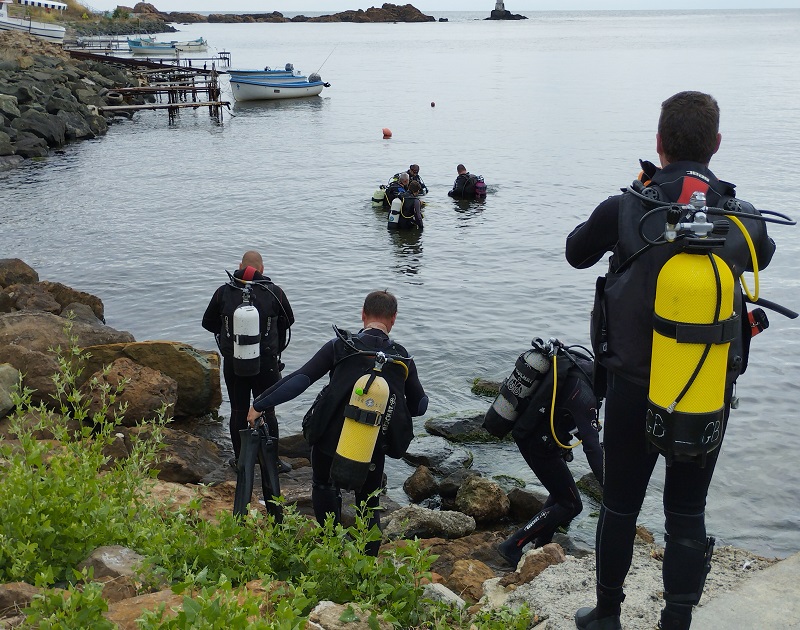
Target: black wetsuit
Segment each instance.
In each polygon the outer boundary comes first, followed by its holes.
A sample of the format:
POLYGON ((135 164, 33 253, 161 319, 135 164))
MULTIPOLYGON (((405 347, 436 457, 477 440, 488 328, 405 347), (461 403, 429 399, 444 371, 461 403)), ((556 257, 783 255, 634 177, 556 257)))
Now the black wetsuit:
MULTIPOLYGON (((335 403, 326 415, 324 428, 315 427, 315 436, 308 439, 311 443, 312 481, 312 500, 317 520, 322 524, 327 514, 332 513, 339 522, 341 511, 341 494, 331 480, 331 466, 344 419, 344 396, 348 399, 355 381, 340 384, 333 371, 341 364, 343 370, 352 366, 348 362, 361 360, 345 358, 349 351, 338 336, 324 345, 305 365, 282 379, 257 398, 253 406, 258 411, 292 400, 327 373, 331 375, 330 386, 341 387, 342 391, 320 393, 335 403)), ((419 380, 415 363, 411 360, 406 362, 408 375, 404 382, 402 399, 398 401, 398 410, 388 432, 382 431, 372 459, 372 467, 362 488, 355 493, 357 504, 364 503, 373 510, 371 524, 379 524, 378 496, 369 496, 381 487, 385 456, 402 457, 412 435, 411 416, 422 416, 427 408, 428 398, 419 380)), ((386 334, 379 330, 370 328, 353 337, 359 348, 369 352, 386 351, 395 348, 404 353, 405 349, 392 342, 386 334)), ((377 544, 370 546, 370 553, 377 554, 378 548, 377 544)), ((368 366, 374 365, 374 359, 365 359, 368 366)), ((314 405, 322 404, 319 399, 314 405)))
MULTIPOLYGON (((566 258, 573 267, 586 268, 601 260, 607 252, 613 252, 604 292, 599 297, 609 310, 608 352, 598 357, 608 372, 604 437, 605 464, 604 495, 597 530, 597 611, 600 616, 619 615, 623 594, 623 584, 631 563, 636 522, 658 454, 648 452, 645 427, 656 276, 661 267, 653 262, 663 255, 656 246, 617 273, 636 246, 626 234, 638 234, 637 226, 619 223, 626 203, 631 203, 630 193, 609 198, 597 207, 586 222, 576 227, 566 240, 566 258)), ((666 468, 663 496, 666 536, 663 572, 666 607, 662 619, 676 620, 676 627, 683 627, 691 616, 691 608, 699 599, 705 579, 707 544, 704 514, 708 489, 719 452, 717 448, 708 454, 704 467, 698 461, 675 461, 666 468)), ((681 161, 652 172, 653 183, 657 184, 665 201, 688 202, 687 191, 704 190, 710 206, 733 194, 733 187, 717 179, 705 165, 681 161)), ((775 249, 762 222, 743 219, 754 240, 760 270, 766 267, 775 249)), ((719 252, 726 261, 752 269, 749 252, 732 227, 728 237, 733 244, 730 251, 719 252)), ((727 421, 731 391, 726 394, 725 417, 727 421)), ((741 348, 740 338, 732 347, 741 348)), ((746 352, 741 365, 746 364, 746 352)))
POLYGON ((407 192, 401 195, 403 202, 400 213, 395 222, 389 221, 387 225, 388 229, 416 229, 423 230, 424 228, 421 205, 421 201, 416 195, 407 192))
POLYGON ((567 524, 582 511, 582 503, 578 489, 565 459, 569 452, 557 444, 553 436, 553 429, 560 443, 567 446, 576 430, 588 462, 599 483, 603 485, 603 451, 599 438, 597 419, 599 402, 591 388, 591 362, 579 360, 579 364, 587 376, 582 375, 575 366, 564 366, 564 379, 559 385, 552 428, 550 422, 550 412, 552 392, 552 378, 546 379, 517 421, 512 434, 523 457, 549 494, 544 506, 538 514, 500 546, 501 553, 514 565, 518 562, 524 546, 530 542, 537 548, 549 543, 558 527, 567 524))
POLYGON ((470 188, 470 182, 472 177, 469 172, 464 172, 466 173, 459 174, 454 182, 453 187, 448 193, 448 196, 458 199, 468 199, 474 197, 474 182, 470 188))
MULTIPOLYGON (((247 428, 247 414, 250 406, 251 396, 256 397, 280 379, 279 355, 286 345, 287 331, 294 322, 294 316, 289 302, 282 289, 256 271, 252 279, 269 283, 264 286, 253 285, 253 303, 259 311, 262 334, 272 323, 272 318, 277 318, 277 336, 265 335, 260 352, 260 370, 255 376, 236 376, 234 368, 232 341, 226 341, 232 330, 232 320, 233 310, 242 303, 241 291, 226 284, 216 290, 203 316, 202 327, 215 334, 223 359, 223 374, 231 408, 229 429, 235 457, 239 457, 241 444, 239 431, 247 428)), ((278 437, 277 421, 274 409, 266 409, 265 418, 272 436, 278 437)), ((243 270, 236 270, 234 277, 241 278, 243 270)))

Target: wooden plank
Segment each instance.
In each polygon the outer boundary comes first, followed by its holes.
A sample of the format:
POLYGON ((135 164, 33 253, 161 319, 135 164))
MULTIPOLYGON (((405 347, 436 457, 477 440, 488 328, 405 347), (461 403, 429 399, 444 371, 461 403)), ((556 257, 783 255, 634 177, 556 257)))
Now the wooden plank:
POLYGON ((106 112, 122 112, 127 111, 150 110, 193 107, 193 108, 202 107, 206 107, 223 106, 230 107, 230 102, 224 101, 213 101, 209 102, 185 102, 165 104, 124 105, 108 106, 104 106, 97 108, 101 111, 106 112))

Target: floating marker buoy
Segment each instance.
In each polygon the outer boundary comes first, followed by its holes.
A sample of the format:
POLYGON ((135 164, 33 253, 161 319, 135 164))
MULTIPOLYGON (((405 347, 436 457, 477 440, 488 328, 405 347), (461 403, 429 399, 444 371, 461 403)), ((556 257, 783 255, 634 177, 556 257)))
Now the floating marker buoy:
POLYGON ((435 107, 435 102, 431 102, 431 107, 435 107))
POLYGON ((383 128, 382 130, 384 139, 393 137, 392 136, 392 133, 390 129, 388 128, 383 128))

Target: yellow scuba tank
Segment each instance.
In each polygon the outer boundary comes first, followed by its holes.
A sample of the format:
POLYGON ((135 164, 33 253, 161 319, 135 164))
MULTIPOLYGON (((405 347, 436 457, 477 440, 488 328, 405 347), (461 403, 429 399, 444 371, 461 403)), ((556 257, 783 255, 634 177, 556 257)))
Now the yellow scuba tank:
MULTIPOLYGON (((664 265, 658 275, 654 308, 653 338, 646 429, 648 440, 652 448, 666 455, 667 463, 699 459, 704 465, 706 455, 720 445, 724 431, 725 395, 730 343, 741 331, 740 317, 733 311, 735 282, 728 264, 710 250, 724 244, 724 238, 709 238, 686 237, 684 250, 671 257, 664 265)), ((710 231, 703 212, 694 215, 695 224, 681 224, 689 230, 693 226, 705 226, 698 232, 707 235, 710 231)), ((692 203, 705 203, 704 195, 695 193, 699 198, 692 203)))
POLYGON ((345 408, 345 418, 331 469, 331 477, 338 487, 349 490, 360 490, 366 479, 390 395, 389 385, 380 373, 387 359, 383 352, 379 352, 376 356, 375 366, 371 372, 360 377, 354 385, 349 403, 345 408))

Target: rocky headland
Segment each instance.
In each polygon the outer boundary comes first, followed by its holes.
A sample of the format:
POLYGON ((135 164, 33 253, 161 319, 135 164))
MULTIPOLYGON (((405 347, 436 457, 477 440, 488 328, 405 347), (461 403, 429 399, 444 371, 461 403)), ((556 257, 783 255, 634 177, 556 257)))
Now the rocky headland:
POLYGON ((349 10, 327 15, 309 17, 302 15, 288 18, 278 11, 267 13, 226 14, 211 14, 207 16, 189 12, 162 12, 150 3, 139 2, 133 8, 121 6, 117 10, 128 14, 133 18, 182 23, 254 23, 259 22, 274 23, 297 22, 343 22, 366 23, 397 22, 426 22, 435 21, 434 17, 426 15, 410 4, 400 5, 385 3, 380 7, 372 7, 366 10, 349 10))
MULTIPOLYGON (((51 377, 60 367, 52 348, 67 348, 73 343, 90 355, 77 385, 87 393, 96 391, 98 381, 120 390, 111 411, 126 405, 125 422, 116 429, 117 438, 107 454, 111 461, 129 456, 131 436, 166 406, 174 420, 165 427, 157 481, 152 494, 154 500, 184 504, 202 498, 201 516, 212 521, 220 511, 230 512, 237 482, 221 446, 204 437, 210 424, 223 422, 216 414, 221 402, 218 353, 199 350, 179 341, 136 341, 130 333, 106 326, 102 299, 51 280, 41 280, 37 272, 19 259, 0 259, 0 437, 10 444, 16 439, 5 416, 14 408, 10 392, 18 382, 33 391, 33 401, 57 415, 61 396, 51 377)), ((417 469, 403 484, 409 504, 402 507, 384 496, 382 524, 385 549, 416 537, 437 556, 427 594, 474 610, 526 603, 537 615, 537 629, 572 629, 574 610, 593 601, 594 558, 591 550, 573 543, 567 530, 541 549, 528 550, 517 567, 509 567, 496 552, 496 545, 540 510, 546 497, 526 489, 520 481, 496 476, 493 471, 472 469, 472 450, 493 439, 480 426, 482 414, 433 418, 426 422, 427 435, 415 437, 404 460, 417 469)), ((183 601, 168 589, 143 593, 130 577, 139 556, 129 548, 99 548, 84 561, 106 585, 102 596, 110 603, 106 617, 120 628, 137 628, 134 620, 143 612, 164 603, 180 608, 183 601)), ((623 624, 633 630, 654 628, 662 605, 661 563, 663 549, 644 528, 638 531, 623 624)), ((281 475, 282 495, 302 513, 312 519, 310 451, 301 434, 280 438, 279 454, 293 469, 281 475)), ((715 553, 703 600, 703 604, 776 561, 724 546, 715 553)), ((0 628, 17 627, 22 618, 17 613, 41 590, 29 583, 0 584, 0 628)), ((327 606, 311 615, 316 628, 343 628, 341 607, 326 615, 327 606)), ((596 511, 601 491, 591 474, 580 480, 587 510, 596 511)), ((354 523, 353 494, 345 494, 343 519, 346 525, 354 523)), ((487 394, 497 386, 484 382, 479 384, 487 394)), ((100 399, 91 401, 94 412, 102 408, 100 399)))
POLYGON ((128 72, 106 63, 76 61, 59 46, 20 32, 0 31, 0 171, 16 166, 25 159, 46 157, 50 152, 70 142, 104 135, 113 121, 113 117, 101 115, 100 108, 109 104, 114 88, 138 85, 137 79, 128 72))

